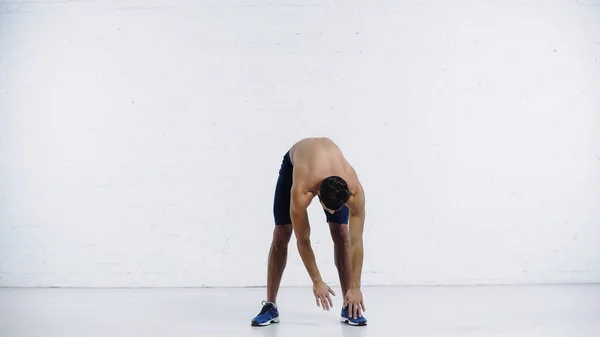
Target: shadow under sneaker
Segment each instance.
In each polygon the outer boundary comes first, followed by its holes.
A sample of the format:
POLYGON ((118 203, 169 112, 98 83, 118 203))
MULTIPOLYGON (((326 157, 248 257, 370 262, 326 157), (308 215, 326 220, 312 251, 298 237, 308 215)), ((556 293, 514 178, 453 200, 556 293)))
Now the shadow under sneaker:
POLYGON ((278 309, 271 303, 266 302, 262 301, 263 306, 260 312, 257 316, 253 318, 251 322, 252 326, 266 326, 272 323, 276 323, 280 322, 278 309))

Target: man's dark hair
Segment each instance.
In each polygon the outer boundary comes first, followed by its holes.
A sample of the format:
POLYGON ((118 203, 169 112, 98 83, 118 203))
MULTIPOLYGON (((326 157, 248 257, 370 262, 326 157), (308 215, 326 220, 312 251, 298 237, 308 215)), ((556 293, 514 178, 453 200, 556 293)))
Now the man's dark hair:
POLYGON ((335 211, 341 209, 344 205, 350 198, 350 192, 347 184, 345 180, 338 176, 330 176, 322 181, 320 188, 320 193, 319 197, 322 203, 329 209, 335 211))

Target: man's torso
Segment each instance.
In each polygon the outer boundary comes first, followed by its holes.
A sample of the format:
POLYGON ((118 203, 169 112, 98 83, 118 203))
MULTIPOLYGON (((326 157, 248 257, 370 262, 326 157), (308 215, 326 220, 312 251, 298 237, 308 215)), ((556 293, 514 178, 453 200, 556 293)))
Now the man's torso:
POLYGON ((301 166, 310 172, 303 185, 312 192, 316 192, 321 181, 330 176, 339 176, 344 179, 347 183, 351 192, 354 191, 357 185, 357 179, 354 171, 343 155, 340 149, 334 142, 327 138, 306 138, 293 145, 290 150, 290 159, 295 169, 301 166))

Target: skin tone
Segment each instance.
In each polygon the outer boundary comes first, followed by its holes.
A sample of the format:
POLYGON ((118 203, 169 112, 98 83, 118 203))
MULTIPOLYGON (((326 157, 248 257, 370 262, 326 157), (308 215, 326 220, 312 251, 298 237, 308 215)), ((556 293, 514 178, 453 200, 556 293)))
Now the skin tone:
MULTIPOLYGON (((331 296, 336 294, 323 280, 316 263, 310 240, 310 225, 308 220, 307 209, 314 197, 318 196, 320 184, 325 178, 335 175, 341 177, 347 182, 351 195, 346 204, 350 211, 349 224, 341 224, 329 223, 334 246, 335 262, 338 272, 342 289, 344 306, 349 306, 349 315, 356 318, 366 310, 361 289, 361 279, 363 260, 363 234, 365 215, 365 200, 364 191, 354 170, 343 156, 339 148, 328 138, 312 138, 301 140, 290 149, 290 157, 294 166, 290 213, 293 224, 276 226, 269 255, 267 291, 267 300, 274 303, 287 259, 287 247, 293 230, 297 240, 297 248, 313 284, 313 291, 317 305, 327 311, 334 305, 331 296)), ((331 214, 335 212, 321 203, 324 209, 331 214)))

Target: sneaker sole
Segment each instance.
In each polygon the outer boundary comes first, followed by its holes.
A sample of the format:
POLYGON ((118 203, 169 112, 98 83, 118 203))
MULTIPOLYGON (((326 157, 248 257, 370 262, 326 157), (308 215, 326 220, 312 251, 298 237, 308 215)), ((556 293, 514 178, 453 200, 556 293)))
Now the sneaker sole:
POLYGON ((268 321, 262 323, 254 322, 251 323, 253 327, 254 326, 267 326, 271 324, 272 323, 279 323, 280 321, 279 317, 272 319, 268 321))
POLYGON ((351 321, 346 318, 342 317, 341 319, 340 317, 340 322, 348 324, 354 326, 365 326, 368 324, 365 322, 356 323, 351 321))

